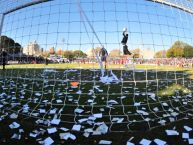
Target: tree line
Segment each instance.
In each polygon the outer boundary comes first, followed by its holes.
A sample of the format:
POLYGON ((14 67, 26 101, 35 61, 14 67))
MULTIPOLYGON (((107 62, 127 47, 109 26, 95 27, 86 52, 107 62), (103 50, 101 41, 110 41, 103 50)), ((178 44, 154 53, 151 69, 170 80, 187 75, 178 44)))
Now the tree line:
POLYGON ((87 54, 80 50, 74 50, 76 51, 68 50, 64 50, 60 49, 57 51, 55 51, 54 47, 53 47, 48 50, 50 51, 45 51, 44 54, 44 56, 49 57, 47 56, 54 55, 59 55, 65 58, 73 59, 74 58, 83 58, 87 57, 87 54))
MULTIPOLYGON (((156 53, 154 57, 157 58, 165 58, 180 57, 184 57, 186 58, 193 57, 193 46, 189 44, 182 41, 176 41, 169 49, 165 50, 161 50, 156 53)), ((13 39, 6 36, 1 36, 0 39, 0 52, 3 48, 4 50, 11 54, 17 54, 22 52, 23 50, 22 46, 17 42, 16 43, 13 39)), ((61 49, 56 52, 54 48, 54 46, 47 51, 43 52, 43 56, 46 57, 47 57, 50 55, 58 55, 63 56, 63 57, 72 59, 73 58, 83 58, 87 57, 87 54, 80 50, 70 51, 72 50, 64 50, 64 51, 61 49)), ((109 55, 112 57, 120 57, 121 53, 122 52, 118 49, 114 49, 109 52, 109 55)), ((140 49, 134 49, 132 53, 136 55, 135 57, 137 58, 140 57, 140 49)), ((92 49, 93 56, 99 52, 101 48, 97 47, 98 48, 92 49)))
POLYGON ((16 54, 22 52, 22 47, 19 43, 14 41, 13 39, 6 36, 1 36, 0 39, 0 51, 3 49, 9 53, 12 54, 16 54))
POLYGON ((167 50, 162 50, 158 51, 155 55, 155 58, 168 58, 179 57, 188 58, 193 57, 193 46, 182 41, 177 41, 167 50))

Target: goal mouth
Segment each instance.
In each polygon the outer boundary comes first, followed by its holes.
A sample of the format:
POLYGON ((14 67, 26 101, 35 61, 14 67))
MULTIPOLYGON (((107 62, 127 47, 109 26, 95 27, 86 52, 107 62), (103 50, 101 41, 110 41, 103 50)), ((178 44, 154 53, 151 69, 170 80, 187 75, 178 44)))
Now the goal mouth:
POLYGON ((126 133, 131 132, 135 134, 147 132, 161 128, 165 129, 172 124, 184 123, 185 119, 192 120, 192 101, 193 51, 193 42, 192 11, 193 5, 192 1, 150 0, 113 0, 109 1, 101 0, 94 1, 82 0, 73 1, 67 0, 31 0, 14 2, 9 0, 0 2, 1 9, 0 14, 0 92, 0 127, 1 120, 6 122, 5 128, 9 128, 6 135, 12 130, 14 139, 21 139, 22 126, 28 136, 36 139, 40 138, 40 143, 44 143, 48 140, 53 143, 51 138, 42 139, 49 136, 66 140, 70 138, 74 140, 79 137, 88 137, 113 133, 126 133), (19 133, 14 131, 18 129, 19 133))

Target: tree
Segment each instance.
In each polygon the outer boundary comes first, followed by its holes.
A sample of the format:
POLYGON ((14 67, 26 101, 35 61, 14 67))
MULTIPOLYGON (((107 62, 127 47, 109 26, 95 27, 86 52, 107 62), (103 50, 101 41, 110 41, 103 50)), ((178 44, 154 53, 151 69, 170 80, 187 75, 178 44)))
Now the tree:
POLYGON ((193 46, 189 45, 187 45, 184 49, 184 57, 193 57, 193 46))
POLYGON ((110 51, 109 56, 112 57, 120 57, 121 51, 118 49, 114 49, 110 51))
POLYGON ((63 53, 62 49, 60 49, 57 51, 57 55, 63 55, 64 51, 63 53))
POLYGON ((70 60, 74 58, 74 55, 72 51, 66 50, 65 52, 64 50, 63 56, 66 58, 70 59, 70 60))
POLYGON ((172 46, 169 50, 168 48, 167 55, 166 53, 167 57, 193 57, 193 46, 190 45, 181 41, 176 41, 172 46))
POLYGON ((43 51, 42 56, 45 57, 49 57, 50 55, 49 51, 43 51))
POLYGON ((93 56, 94 56, 98 55, 101 50, 101 47, 97 47, 92 50, 93 52, 93 56))
POLYGON ((88 56, 82 51, 80 50, 76 50, 73 52, 74 56, 74 57, 79 58, 84 58, 88 56))
POLYGON ((98 55, 101 49, 100 47, 98 47, 90 49, 87 53, 88 55, 88 57, 93 57, 91 58, 96 57, 96 55, 98 55))
POLYGON ((20 44, 19 43, 15 43, 14 47, 14 51, 13 49, 14 53, 18 53, 22 51, 22 48, 20 44))
POLYGON ((134 58, 140 58, 140 49, 138 48, 135 49, 131 52, 134 54, 134 58))
POLYGON ((154 57, 157 58, 166 58, 166 55, 167 51, 165 50, 161 50, 157 52, 156 52, 154 57))
POLYGON ((52 47, 49 49, 49 53, 52 55, 55 54, 55 50, 54 47, 52 47))
POLYGON ((0 49, 5 49, 8 53, 12 53, 16 54, 21 52, 22 50, 22 46, 18 43, 13 40, 13 39, 6 36, 1 36, 0 39, 0 49))

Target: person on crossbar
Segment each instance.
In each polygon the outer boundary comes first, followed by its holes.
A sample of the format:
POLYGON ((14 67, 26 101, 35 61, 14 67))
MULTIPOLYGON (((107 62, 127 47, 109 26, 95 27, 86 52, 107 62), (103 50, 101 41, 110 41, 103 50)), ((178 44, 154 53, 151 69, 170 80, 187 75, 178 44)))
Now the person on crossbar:
POLYGON ((123 46, 123 54, 126 55, 132 55, 132 54, 128 49, 127 43, 128 39, 128 35, 127 28, 124 28, 123 31, 122 36, 123 34, 123 38, 121 42, 121 43, 123 46))
POLYGON ((133 58, 130 58, 128 57, 126 62, 125 67, 129 68, 130 65, 134 70, 134 56, 128 49, 127 43, 128 39, 128 35, 127 28, 124 28, 123 31, 122 36, 123 34, 123 38, 121 42, 123 46, 123 54, 127 56, 129 55, 133 58))

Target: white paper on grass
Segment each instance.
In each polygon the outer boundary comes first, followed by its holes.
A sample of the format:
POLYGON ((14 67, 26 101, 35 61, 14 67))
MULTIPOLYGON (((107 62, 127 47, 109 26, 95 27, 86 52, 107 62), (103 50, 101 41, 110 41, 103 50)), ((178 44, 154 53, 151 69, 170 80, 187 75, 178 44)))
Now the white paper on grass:
POLYGON ((21 140, 19 139, 21 139, 21 135, 19 134, 14 133, 12 137, 10 138, 15 139, 21 140))
POLYGON ((106 134, 108 131, 108 126, 104 123, 102 124, 96 129, 95 133, 98 134, 106 134))
POLYGON ((125 99, 127 97, 125 96, 121 96, 121 99, 125 99))
POLYGON ((164 103, 161 104, 166 107, 168 106, 168 104, 164 102, 164 103))
POLYGON ((21 97, 20 95, 20 99, 23 99, 26 98, 22 95, 21 97))
POLYGON ((165 130, 167 135, 170 136, 178 136, 179 134, 180 133, 175 130, 165 130))
POLYGON ((149 118, 145 118, 144 120, 148 122, 152 119, 149 118))
POLYGON ((91 133, 93 132, 93 128, 88 128, 84 130, 84 132, 91 133))
POLYGON ((113 117, 112 122, 116 122, 119 123, 123 122, 124 118, 114 118, 113 117))
POLYGON ((104 91, 98 88, 101 86, 94 86, 95 89, 99 91, 97 92, 102 92, 104 91))
POLYGON ((80 131, 81 127, 81 125, 74 125, 72 129, 74 131, 80 131))
POLYGON ((149 113, 142 110, 136 110, 137 113, 147 116, 145 115, 149 115, 149 113))
POLYGON ((39 109, 39 112, 42 113, 46 113, 46 110, 44 109, 39 109))
POLYGON ((163 116, 164 118, 172 116, 169 114, 163 114, 163 116))
POLYGON ((49 134, 51 134, 57 132, 57 130, 54 126, 54 128, 48 128, 47 130, 49 134))
POLYGON ((18 114, 14 113, 13 112, 10 116, 11 119, 16 119, 18 116, 18 114))
POLYGON ((111 74, 114 79, 114 80, 119 81, 118 77, 112 72, 112 71, 111 69, 111 74))
POLYGON ((156 112, 160 111, 159 110, 159 109, 160 108, 156 107, 152 109, 156 112))
POLYGON ((52 69, 44 69, 44 71, 42 72, 47 73, 51 73, 54 72, 52 73, 58 72, 56 70, 52 69))
POLYGON ((49 138, 46 138, 43 142, 44 145, 50 145, 54 143, 55 142, 51 139, 53 138, 47 137, 49 138))
POLYGON ((95 102, 93 101, 95 100, 90 99, 86 102, 91 103, 95 102))
POLYGON ((142 107, 142 110, 146 110, 146 108, 144 107, 142 107))
POLYGON ((93 90, 89 90, 88 96, 89 95, 91 95, 95 92, 93 90))
POLYGON ((100 76, 100 80, 102 83, 109 84, 113 82, 115 82, 119 81, 119 80, 115 74, 111 71, 111 76, 110 77, 108 76, 104 76, 103 74, 101 78, 100 76))
POLYGON ((84 135, 82 136, 85 136, 87 139, 89 137, 90 133, 86 132, 82 134, 84 135))
POLYGON ((158 123, 162 125, 165 125, 166 121, 167 120, 160 120, 158 123))
POLYGON ((68 131, 69 129, 63 127, 59 128, 63 131, 68 131))
POLYGON ((64 73, 72 72, 76 72, 78 70, 74 69, 68 69, 70 70, 65 70, 64 73))
POLYGON ((88 121, 88 118, 81 118, 83 119, 79 119, 78 122, 81 123, 88 121))
POLYGON ((189 103, 187 102, 183 102, 183 105, 187 105, 189 103))
POLYGON ((112 144, 112 141, 102 140, 101 141, 100 139, 99 144, 108 145, 112 144))
POLYGON ((16 122, 14 122, 8 126, 12 129, 19 128, 20 126, 21 125, 16 122))
POLYGON ((182 133, 182 138, 185 139, 189 139, 189 133, 182 133))
POLYGON ((39 135, 35 133, 30 133, 29 136, 35 138, 39 135))
POLYGON ((164 141, 160 139, 154 139, 154 142, 158 145, 166 145, 167 142, 164 141))
POLYGON ((56 101, 57 103, 61 103, 64 102, 60 99, 57 99, 56 101))
POLYGON ((136 144, 129 142, 131 141, 127 141, 127 144, 125 145, 134 145, 136 144))
POLYGON ((147 94, 151 96, 149 96, 152 100, 156 101, 156 98, 154 97, 156 97, 154 93, 149 93, 147 94))
POLYGON ((82 95, 82 91, 80 90, 75 93, 80 95, 81 93, 82 95))
POLYGON ((62 119, 53 119, 53 121, 52 119, 50 123, 54 125, 59 125, 59 124, 61 120, 62 119))
POLYGON ((188 126, 184 126, 184 129, 189 132, 193 130, 192 128, 188 126))
POLYGON ((57 109, 53 109, 51 110, 50 110, 49 114, 55 114, 57 109))
POLYGON ((72 98, 68 98, 68 101, 72 102, 74 100, 72 98))
POLYGON ((100 108, 100 111, 103 112, 106 110, 104 108, 100 108))
POLYGON ((172 112, 171 115, 175 117, 179 115, 180 114, 176 112, 172 112))
POLYGON ((92 120, 92 121, 96 120, 96 117, 92 116, 91 115, 88 119, 88 120, 92 120))
POLYGON ((69 139, 75 140, 76 138, 76 136, 70 133, 60 133, 59 136, 60 134, 60 139, 68 140, 69 139))
POLYGON ((140 142, 141 145, 150 145, 152 141, 146 139, 142 139, 140 142))
POLYGON ((81 113, 85 111, 82 109, 77 108, 73 111, 76 113, 82 114, 81 113))
POLYGON ((39 116, 39 113, 33 113, 30 115, 35 116, 37 116, 35 117, 39 116))
POLYGON ((114 100, 110 100, 109 99, 108 104, 118 104, 118 102, 114 100))
POLYGON ((193 139, 188 139, 188 143, 191 144, 193 144, 193 139))
POLYGON ((43 94, 39 93, 35 93, 36 94, 34 95, 39 97, 43 94))
POLYGON ((24 133, 24 130, 23 129, 19 129, 19 133, 24 133))
POLYGON ((136 107, 141 106, 141 102, 135 102, 134 105, 136 107))
POLYGON ((41 102, 46 103, 50 100, 45 100, 41 102))
POLYGON ((102 113, 96 113, 98 114, 93 114, 93 117, 98 118, 102 118, 102 113))

